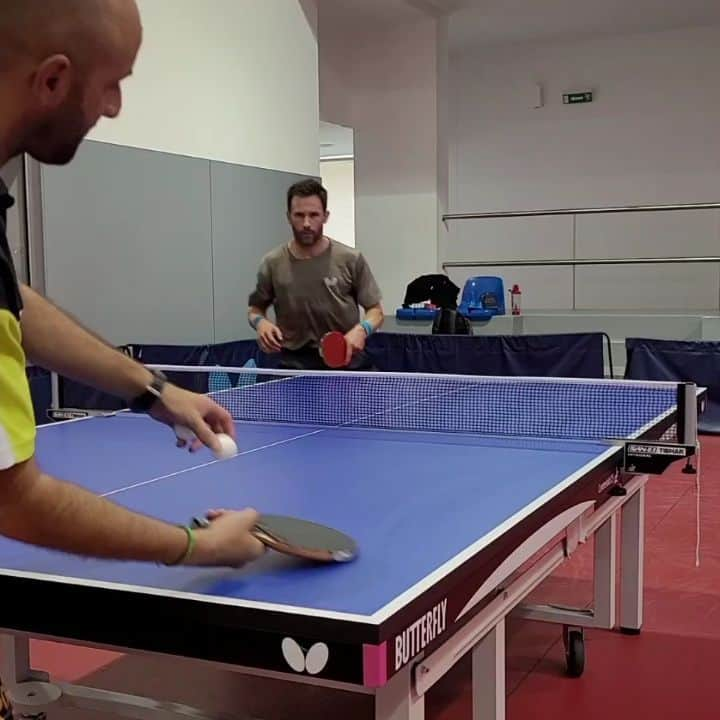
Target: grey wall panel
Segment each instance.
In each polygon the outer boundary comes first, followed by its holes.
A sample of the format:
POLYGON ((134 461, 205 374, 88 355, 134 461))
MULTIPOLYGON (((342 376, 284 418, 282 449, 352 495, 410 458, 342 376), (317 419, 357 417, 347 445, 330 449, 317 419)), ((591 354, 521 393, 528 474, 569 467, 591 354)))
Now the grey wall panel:
POLYGON ((576 258, 615 258, 619 257, 708 256, 717 255, 720 238, 720 211, 710 210, 678 210, 653 212, 582 215, 576 216, 576 258))
POLYGON ((714 314, 719 311, 720 283, 720 267, 714 263, 679 263, 675 264, 662 264, 587 266, 578 267, 576 271, 576 308, 583 310, 666 311, 677 313, 704 311, 714 314))
POLYGON ((48 296, 112 343, 200 344, 213 342, 212 274, 209 161, 89 141, 82 145, 74 161, 66 167, 44 167, 42 173, 45 281, 48 296))
POLYGON ((304 176, 257 168, 214 162, 211 167, 212 187, 212 226, 214 273, 214 302, 216 343, 252 338, 256 335, 247 324, 247 306, 248 296, 255 285, 258 266, 264 254, 275 247, 288 241, 291 232, 286 216, 286 192, 289 186, 304 176))

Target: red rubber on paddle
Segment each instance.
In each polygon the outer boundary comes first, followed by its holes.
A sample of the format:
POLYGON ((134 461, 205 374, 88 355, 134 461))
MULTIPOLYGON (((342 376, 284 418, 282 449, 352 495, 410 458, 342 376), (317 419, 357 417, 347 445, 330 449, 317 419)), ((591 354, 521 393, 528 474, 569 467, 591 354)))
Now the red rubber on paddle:
POLYGON ((347 343, 344 335, 340 332, 330 332, 323 336, 320 346, 320 354, 326 364, 332 368, 339 368, 347 365, 347 343))

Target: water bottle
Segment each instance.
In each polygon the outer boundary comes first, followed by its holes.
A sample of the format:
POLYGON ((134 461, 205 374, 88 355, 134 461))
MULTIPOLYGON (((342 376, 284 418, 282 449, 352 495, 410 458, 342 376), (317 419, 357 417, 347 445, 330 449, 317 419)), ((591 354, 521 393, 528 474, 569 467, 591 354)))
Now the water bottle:
POLYGON ((513 284, 513 285, 510 291, 511 309, 512 315, 521 315, 521 292, 520 288, 518 284, 513 284))

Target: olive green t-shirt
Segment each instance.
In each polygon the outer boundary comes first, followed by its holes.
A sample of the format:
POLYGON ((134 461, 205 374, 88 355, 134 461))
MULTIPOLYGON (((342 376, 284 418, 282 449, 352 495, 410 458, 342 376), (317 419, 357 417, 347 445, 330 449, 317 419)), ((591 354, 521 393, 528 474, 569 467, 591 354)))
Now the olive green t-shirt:
POLYGON ((256 288, 249 296, 249 305, 264 310, 273 305, 277 323, 284 337, 284 348, 295 350, 307 345, 317 345, 324 334, 331 331, 347 332, 360 321, 360 307, 367 309, 381 302, 381 294, 367 261, 359 251, 331 239, 328 249, 316 257, 304 259, 294 257, 286 244, 265 255, 259 267, 256 288))

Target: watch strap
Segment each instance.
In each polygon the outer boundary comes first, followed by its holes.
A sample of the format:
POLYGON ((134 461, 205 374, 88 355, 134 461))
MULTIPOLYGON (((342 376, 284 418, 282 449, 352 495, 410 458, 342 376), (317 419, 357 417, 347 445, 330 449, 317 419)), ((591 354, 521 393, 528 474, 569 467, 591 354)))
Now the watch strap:
POLYGON ((149 369, 153 376, 151 383, 147 385, 145 391, 137 396, 129 403, 129 407, 132 412, 145 412, 149 411, 155 402, 160 396, 168 378, 161 371, 149 369))

